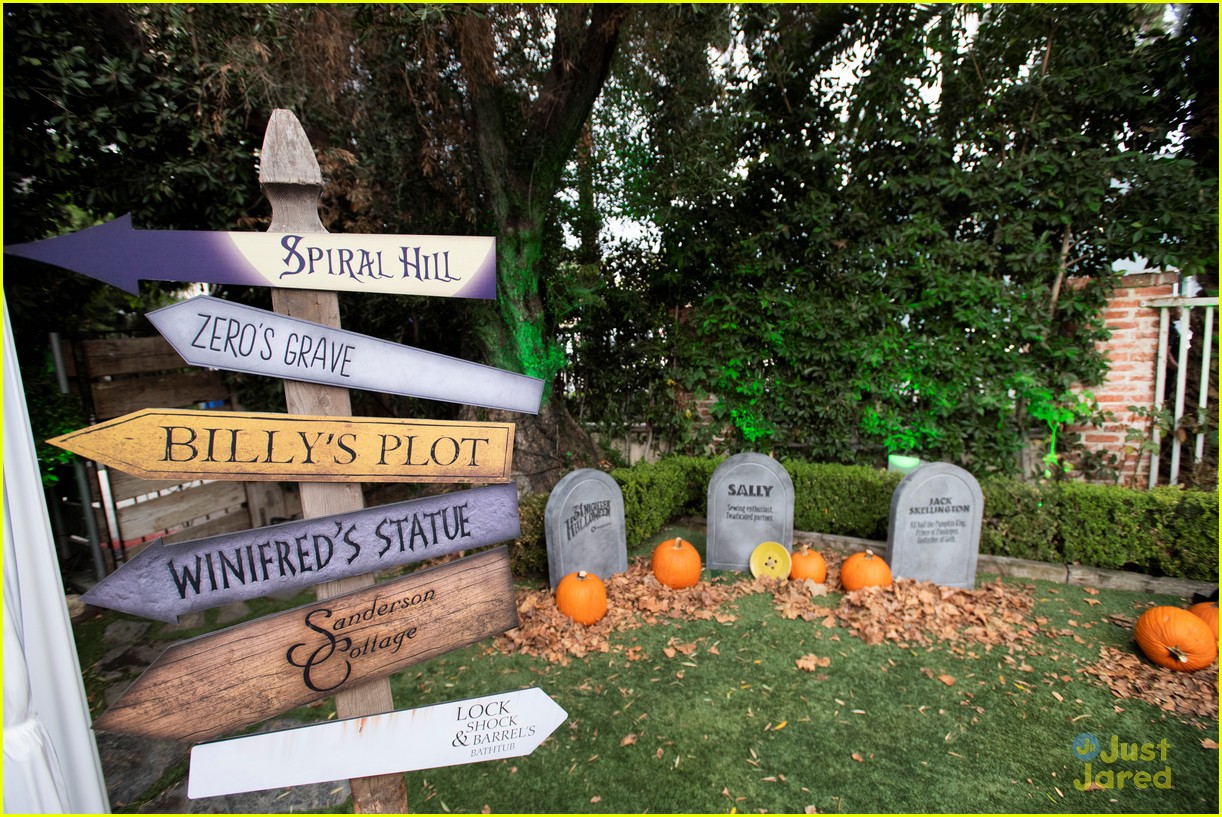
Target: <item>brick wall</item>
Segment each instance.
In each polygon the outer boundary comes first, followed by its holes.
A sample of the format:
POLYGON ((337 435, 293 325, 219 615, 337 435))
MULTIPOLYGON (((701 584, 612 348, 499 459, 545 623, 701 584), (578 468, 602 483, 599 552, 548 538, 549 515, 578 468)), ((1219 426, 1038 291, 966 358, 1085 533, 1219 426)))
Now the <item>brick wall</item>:
POLYGON ((1128 410, 1127 406, 1148 407, 1154 406, 1160 309, 1140 305, 1145 301, 1173 296, 1179 273, 1170 272, 1128 274, 1122 278, 1103 313, 1104 320, 1113 335, 1100 346, 1109 362, 1109 372, 1104 383, 1092 389, 1101 409, 1112 412, 1115 420, 1100 427, 1068 427, 1065 432, 1078 433, 1086 449, 1115 453, 1121 463, 1120 484, 1145 488, 1149 482, 1149 456, 1126 450, 1126 434, 1131 427, 1145 429, 1146 421, 1128 410))

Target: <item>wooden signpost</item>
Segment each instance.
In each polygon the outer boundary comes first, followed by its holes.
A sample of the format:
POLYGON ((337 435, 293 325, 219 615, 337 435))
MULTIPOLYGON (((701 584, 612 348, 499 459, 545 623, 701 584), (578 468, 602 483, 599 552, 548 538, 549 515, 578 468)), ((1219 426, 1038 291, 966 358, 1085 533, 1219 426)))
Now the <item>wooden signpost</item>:
POLYGON ((330 722, 196 745, 191 749, 188 797, 197 798, 324 782, 370 773, 389 774, 522 756, 532 753, 565 719, 568 714, 540 688, 532 688, 374 716, 330 722), (261 763, 250 763, 252 757, 261 758, 261 763))
MULTIPOLYGON (((416 732, 425 710, 371 720, 394 709, 388 674, 518 626, 507 550, 496 548, 375 586, 374 570, 517 537, 519 524, 514 487, 479 489, 365 511, 359 482, 506 482, 510 480, 514 424, 352 418, 348 386, 537 414, 542 381, 341 331, 336 291, 494 298, 497 256, 493 239, 420 236, 329 235, 317 217, 322 175, 301 125, 289 111, 276 110, 269 121, 260 158, 260 181, 273 209, 268 234, 132 230, 129 217, 69 236, 5 248, 6 253, 57 264, 134 291, 140 279, 272 286, 273 314, 204 297, 149 315, 191 364, 284 377, 287 415, 145 409, 49 441, 68 450, 144 478, 298 480, 303 521, 169 547, 158 544, 94 590, 89 601, 159 618, 315 581, 318 602, 173 645, 98 719, 95 728, 187 741, 206 740, 332 694, 342 731, 384 730, 413 745, 435 739, 416 732)), ((417 766, 380 762, 398 749, 362 740, 356 752, 368 762, 333 765, 331 771, 349 775, 355 813, 406 813, 404 770, 417 766)), ((451 747, 517 749, 508 724, 494 738, 475 726, 454 730, 451 747)), ((270 757, 232 743, 225 763, 258 770, 270 757)), ((496 696, 497 701, 473 702, 491 719, 518 717, 510 697, 496 696)), ((293 751, 309 753, 319 739, 310 736, 293 751)), ((329 759, 348 752, 340 745, 318 753, 329 759)), ((520 745, 555 728, 541 724, 520 745)))
POLYGON ((95 728, 151 737, 196 742, 217 737, 231 730, 348 689, 518 626, 517 612, 507 548, 496 548, 373 586, 171 645, 95 723, 95 728))
POLYGON ((266 233, 236 232, 133 230, 129 214, 110 222, 63 236, 5 247, 5 253, 68 268, 136 294, 139 279, 355 292, 488 299, 495 297, 495 241, 492 237, 344 234, 289 229, 266 233))
POLYGON ((504 410, 537 413, 542 393, 543 380, 278 314, 207 296, 200 296, 151 312, 146 316, 185 360, 193 365, 329 385, 383 392, 504 410))
POLYGON ((48 440, 52 444, 144 479, 236 479, 256 481, 347 482, 504 482, 510 479, 514 426, 510 423, 439 422, 433 421, 195 410, 145 409, 48 440))
POLYGON ((169 622, 190 612, 288 590, 304 589, 320 582, 383 570, 518 538, 520 531, 516 486, 507 484, 481 487, 330 516, 318 517, 169 545, 158 539, 83 595, 84 603, 169 622))

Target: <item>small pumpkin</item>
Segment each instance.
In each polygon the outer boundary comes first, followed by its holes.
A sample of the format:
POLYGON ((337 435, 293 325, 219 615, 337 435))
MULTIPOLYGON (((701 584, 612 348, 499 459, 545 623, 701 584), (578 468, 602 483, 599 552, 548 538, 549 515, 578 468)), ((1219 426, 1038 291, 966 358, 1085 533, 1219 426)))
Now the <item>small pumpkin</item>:
POLYGON ((841 567, 841 583, 846 591, 852 591, 870 586, 883 586, 890 585, 892 581, 892 573, 885 560, 880 557, 870 549, 850 555, 843 563, 841 567))
POLYGON ((812 549, 808 546, 803 545, 791 555, 791 569, 789 579, 794 580, 802 580, 809 579, 818 584, 825 583, 827 574, 827 566, 824 557, 816 550, 812 549))
POLYGON ((673 538, 662 542, 654 548, 651 560, 652 572, 659 582, 673 589, 681 589, 693 586, 699 581, 702 567, 700 554, 692 544, 681 538, 673 538))
POLYGON ((1143 612, 1134 626, 1134 637, 1142 652, 1154 663, 1172 670, 1191 672, 1208 666, 1217 658, 1218 644, 1207 624, 1191 612, 1183 608, 1168 606, 1157 606, 1143 612))
POLYGON ((558 584, 556 590, 556 603, 560 612, 581 624, 590 625, 596 623, 604 617, 608 609, 606 589, 601 579, 595 574, 583 570, 566 575, 558 584))
POLYGON ((1219 615, 1218 603, 1215 601, 1207 601, 1194 604, 1186 609, 1206 623, 1210 629, 1216 642, 1219 637, 1218 621, 1219 615))

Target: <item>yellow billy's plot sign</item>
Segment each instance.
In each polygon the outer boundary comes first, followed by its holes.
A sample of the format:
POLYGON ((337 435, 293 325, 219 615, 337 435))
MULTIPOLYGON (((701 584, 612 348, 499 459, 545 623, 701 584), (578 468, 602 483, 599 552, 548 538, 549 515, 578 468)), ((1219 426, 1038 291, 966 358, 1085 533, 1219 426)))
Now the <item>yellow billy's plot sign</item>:
POLYGON ((512 423, 453 422, 186 410, 146 409, 48 440, 53 445, 145 479, 212 479, 341 482, 507 482, 510 478, 514 430, 512 423))

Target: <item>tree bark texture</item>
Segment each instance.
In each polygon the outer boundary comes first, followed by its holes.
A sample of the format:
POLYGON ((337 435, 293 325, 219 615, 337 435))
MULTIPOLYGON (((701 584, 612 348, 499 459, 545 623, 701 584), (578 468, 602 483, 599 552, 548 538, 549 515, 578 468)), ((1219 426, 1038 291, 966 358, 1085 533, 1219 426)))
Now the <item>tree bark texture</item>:
POLYGON ((479 341, 490 364, 544 379, 543 405, 538 415, 506 418, 517 423, 515 463, 521 489, 528 491, 548 490, 570 468, 597 463, 597 451, 585 430, 573 420, 563 401, 551 393, 556 377, 565 364, 565 354, 551 333, 540 287, 543 232, 546 214, 561 184, 564 167, 573 153, 608 74, 628 7, 620 4, 572 5, 555 7, 555 37, 549 67, 534 99, 525 99, 503 82, 495 67, 496 37, 489 16, 471 11, 455 19, 460 58, 468 90, 478 163, 485 181, 485 194, 497 226, 498 296, 495 304, 482 309, 479 341))

